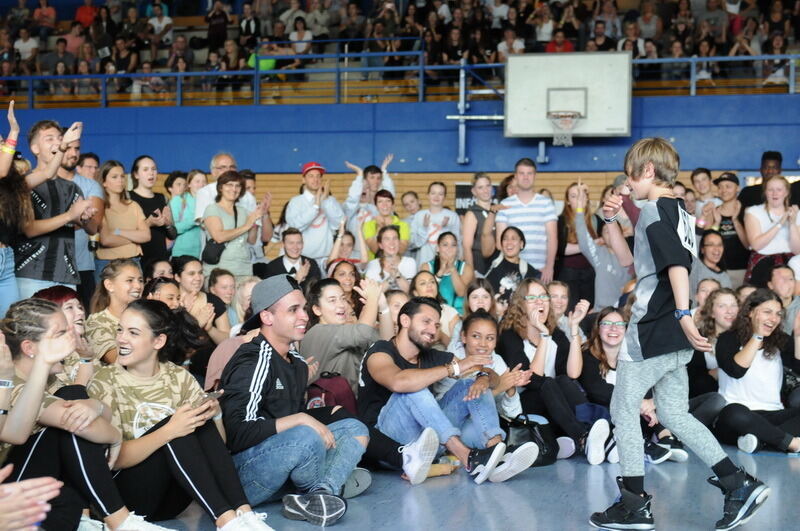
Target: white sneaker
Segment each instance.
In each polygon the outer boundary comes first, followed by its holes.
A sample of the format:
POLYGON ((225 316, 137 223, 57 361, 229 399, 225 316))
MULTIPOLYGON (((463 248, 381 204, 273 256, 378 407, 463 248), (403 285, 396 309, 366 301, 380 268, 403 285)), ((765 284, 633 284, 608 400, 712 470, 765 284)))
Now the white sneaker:
POLYGON ((79 525, 76 531, 105 531, 105 525, 102 521, 95 520, 86 515, 82 515, 80 519, 79 525))
POLYGON ((605 451, 605 445, 610 433, 610 425, 608 421, 604 419, 598 419, 592 426, 586 437, 584 450, 586 454, 587 460, 591 465, 597 465, 603 462, 606 456, 605 451))
POLYGON ((399 450, 403 456, 403 470, 412 485, 416 485, 422 483, 426 478, 431 465, 437 453, 439 445, 439 440, 434 428, 426 427, 416 441, 410 444, 401 447, 399 450))
POLYGON ((558 450, 557 459, 567 459, 573 456, 576 450, 576 446, 575 442, 571 437, 562 436, 557 438, 558 450))
POLYGON ((745 434, 747 435, 740 436, 737 440, 737 444, 738 448, 742 451, 750 454, 755 453, 758 448, 759 444, 757 437, 753 434, 745 434))
POLYGON ((489 482, 503 482, 531 467, 538 457, 539 453, 539 446, 532 442, 528 442, 504 454, 496 468, 492 471, 489 477, 489 482))
POLYGON ((619 463, 619 453, 617 445, 612 433, 609 437, 605 444, 606 460, 610 463, 619 463))
MULTIPOLYGON (((132 512, 131 512, 124 522, 118 527, 116 531, 169 531, 169 529, 146 521, 143 517, 132 512)), ((107 526, 106 529, 110 531, 111 528, 107 526)))
POLYGON ((237 516, 241 518, 248 527, 246 529, 262 531, 275 531, 264 522, 267 518, 267 513, 256 513, 255 511, 245 512, 243 513, 237 510, 237 516))

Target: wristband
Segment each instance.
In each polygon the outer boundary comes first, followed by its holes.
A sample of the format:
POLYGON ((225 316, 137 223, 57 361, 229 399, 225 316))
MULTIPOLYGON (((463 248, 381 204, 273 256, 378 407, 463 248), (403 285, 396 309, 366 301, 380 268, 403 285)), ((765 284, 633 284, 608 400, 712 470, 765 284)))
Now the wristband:
POLYGON ((610 224, 615 222, 616 220, 617 222, 617 216, 616 214, 610 218, 603 217, 603 221, 607 224, 610 224))
POLYGON ((220 413, 216 415, 213 417, 212 418, 213 421, 217 421, 222 419, 222 414, 220 411, 220 413))
POLYGON ((715 231, 719 231, 720 230, 720 226, 718 225, 713 225, 712 224, 711 229, 715 231))
POLYGON ((6 415, 10 412, 8 410, 4 409, 0 409, 0 416, 5 415, 6 415))
POLYGON ((9 138, 6 138, 5 142, 8 146, 12 147, 16 147, 17 145, 17 140, 9 138))
POLYGON ((585 209, 583 208, 576 208, 576 213, 584 213, 585 211, 585 209))
POLYGON ((105 409, 105 405, 104 402, 100 402, 100 409, 98 413, 98 416, 102 416, 103 413, 105 409))
POLYGON ((443 366, 446 368, 448 375, 449 378, 453 378, 455 377, 453 368, 452 363, 448 363, 443 366))
POLYGON ((16 151, 15 149, 5 144, 1 144, 3 145, 0 145, 0 151, 1 151, 8 154, 13 155, 17 152, 16 151))
POLYGON ((755 339, 759 341, 763 341, 765 337, 757 334, 753 334, 752 337, 754 339, 755 339))
POLYGON ((541 333, 540 331, 540 337, 543 338, 549 338, 552 336, 548 333, 541 333))
POLYGON ((457 378, 460 376, 461 372, 460 366, 459 366, 457 361, 455 359, 450 363, 453 368, 455 378, 457 378))
POLYGON ((80 364, 89 364, 93 363, 94 359, 92 358, 80 358, 79 361, 80 364))
POLYGON ((13 381, 11 380, 0 379, 0 389, 5 388, 13 388, 15 387, 13 381))

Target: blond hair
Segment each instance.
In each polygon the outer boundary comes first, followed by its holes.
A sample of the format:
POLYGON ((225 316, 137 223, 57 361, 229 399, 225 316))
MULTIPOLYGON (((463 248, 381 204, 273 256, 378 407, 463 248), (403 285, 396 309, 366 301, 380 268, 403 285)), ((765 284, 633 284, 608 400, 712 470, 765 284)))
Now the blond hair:
POLYGON ((637 180, 641 177, 648 162, 653 164, 655 176, 655 184, 665 185, 669 187, 673 186, 677 178, 680 167, 680 158, 674 146, 666 139, 655 137, 639 139, 626 153, 624 161, 624 171, 630 177, 637 180))

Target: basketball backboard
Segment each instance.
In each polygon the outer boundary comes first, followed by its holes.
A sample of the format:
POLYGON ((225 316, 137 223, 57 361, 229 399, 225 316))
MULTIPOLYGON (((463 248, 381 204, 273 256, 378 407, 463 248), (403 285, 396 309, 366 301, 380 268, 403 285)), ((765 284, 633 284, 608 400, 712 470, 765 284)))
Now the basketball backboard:
POLYGON ((506 69, 505 102, 505 137, 553 137, 553 125, 547 114, 554 112, 575 111, 581 114, 572 133, 576 137, 607 137, 631 135, 631 54, 627 52, 595 52, 591 53, 565 53, 513 55, 509 57, 506 69))

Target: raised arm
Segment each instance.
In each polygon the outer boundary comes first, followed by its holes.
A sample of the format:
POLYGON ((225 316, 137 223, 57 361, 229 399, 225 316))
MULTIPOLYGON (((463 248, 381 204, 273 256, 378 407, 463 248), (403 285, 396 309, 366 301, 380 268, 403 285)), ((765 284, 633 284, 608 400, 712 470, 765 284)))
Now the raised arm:
POLYGON ((9 102, 7 117, 8 115, 9 131, 5 141, 5 145, 0 148, 0 179, 7 176, 13 163, 13 161, 20 129, 14 113, 14 99, 9 102))

